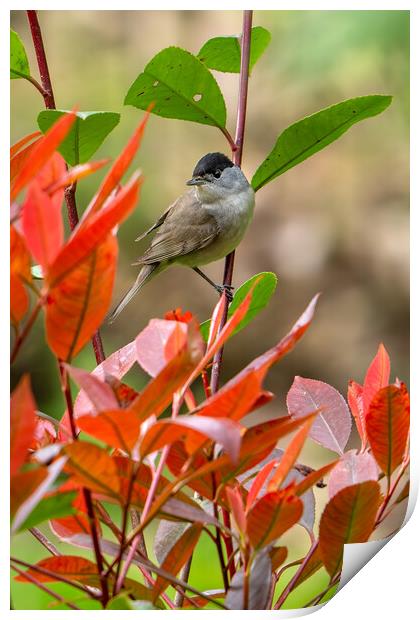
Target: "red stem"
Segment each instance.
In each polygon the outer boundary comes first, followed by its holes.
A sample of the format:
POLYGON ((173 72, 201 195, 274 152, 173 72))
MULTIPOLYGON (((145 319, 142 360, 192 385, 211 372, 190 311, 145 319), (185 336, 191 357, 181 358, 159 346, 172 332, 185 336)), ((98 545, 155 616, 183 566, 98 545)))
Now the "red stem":
POLYGON ((318 541, 314 541, 306 556, 298 569, 292 578, 283 591, 273 609, 279 610, 283 604, 297 582, 306 566, 318 547, 318 541))

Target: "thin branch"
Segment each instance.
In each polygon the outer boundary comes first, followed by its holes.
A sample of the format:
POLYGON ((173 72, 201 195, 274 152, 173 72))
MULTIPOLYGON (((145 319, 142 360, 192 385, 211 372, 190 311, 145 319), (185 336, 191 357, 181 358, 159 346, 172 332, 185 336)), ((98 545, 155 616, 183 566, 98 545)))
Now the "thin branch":
POLYGON ((25 75, 21 74, 21 77, 25 79, 33 85, 40 93, 44 98, 45 101, 45 97, 47 94, 45 90, 44 90, 42 86, 36 79, 29 75, 25 75))
POLYGON ((61 554, 54 544, 38 529, 38 528, 34 527, 29 529, 30 533, 48 550, 55 556, 60 556, 61 554))
POLYGON ((338 584, 340 580, 340 575, 335 576, 337 577, 332 578, 326 588, 320 593, 312 599, 306 604, 304 606, 305 608, 313 606, 319 604, 332 587, 338 584))
POLYGON ((16 339, 11 355, 10 363, 13 364, 19 352, 22 345, 26 339, 33 326, 41 308, 43 303, 42 299, 39 299, 34 307, 32 312, 26 323, 24 329, 16 339))
POLYGON ((398 485, 404 473, 408 466, 410 461, 408 456, 407 460, 402 463, 399 471, 394 481, 388 490, 387 494, 383 503, 378 513, 375 524, 375 528, 379 526, 385 518, 384 513, 398 485))
POLYGON ((318 541, 315 541, 312 545, 303 561, 298 569, 292 578, 283 591, 273 608, 277 610, 281 608, 286 599, 292 590, 299 579, 309 561, 312 557, 318 547, 318 541))
POLYGON ((72 603, 73 602, 68 601, 63 597, 50 589, 30 574, 23 571, 13 564, 11 564, 11 568, 19 574, 23 576, 29 581, 58 601, 65 604, 70 608, 76 610, 81 609, 72 603))
MULTIPOLYGON (((184 566, 181 572, 180 577, 183 581, 188 582, 192 561, 192 553, 184 566)), ((183 590, 179 589, 175 595, 174 604, 175 608, 181 609, 183 607, 183 603, 185 598, 185 594, 183 590)))

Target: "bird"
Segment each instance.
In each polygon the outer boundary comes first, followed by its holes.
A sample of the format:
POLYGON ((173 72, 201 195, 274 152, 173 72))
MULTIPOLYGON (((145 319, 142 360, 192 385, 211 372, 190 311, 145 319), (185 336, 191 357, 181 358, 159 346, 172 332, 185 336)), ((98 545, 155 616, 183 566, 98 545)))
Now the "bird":
POLYGON ((223 258, 233 251, 241 241, 252 218, 255 202, 255 193, 239 166, 235 165, 227 156, 219 152, 205 154, 198 162, 193 171, 192 178, 185 183, 190 189, 177 198, 150 228, 135 240, 139 241, 155 232, 155 234, 147 250, 132 264, 140 266, 140 270, 134 283, 107 318, 111 324, 146 283, 174 263, 192 268, 221 294, 224 290, 229 301, 232 301, 232 286, 215 284, 199 267, 223 258))

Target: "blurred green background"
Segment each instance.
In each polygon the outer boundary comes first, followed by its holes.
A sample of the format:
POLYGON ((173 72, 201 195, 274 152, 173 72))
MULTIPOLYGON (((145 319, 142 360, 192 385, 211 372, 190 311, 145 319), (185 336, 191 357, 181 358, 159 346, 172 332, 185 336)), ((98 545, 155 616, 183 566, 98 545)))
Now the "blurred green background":
MULTIPOLYGON (((271 149, 279 133, 292 122, 322 108, 351 97, 376 93, 394 95, 392 106, 381 115, 355 126, 337 142, 258 191, 254 220, 236 255, 234 284, 238 285, 258 271, 274 271, 279 278, 277 291, 270 305, 253 324, 232 340, 226 350, 222 377, 225 381, 257 355, 278 342, 317 291, 323 292, 313 325, 296 350, 271 371, 267 385, 278 397, 259 414, 269 417, 285 414, 285 397, 295 375, 325 380, 345 394, 349 378, 360 381, 381 340, 391 355, 393 374, 408 381, 409 319, 409 11, 255 11, 254 24, 266 27, 272 34, 272 42, 256 66, 250 79, 243 169, 249 178, 271 149)), ((77 104, 81 110, 104 110, 121 112, 121 121, 94 157, 116 157, 144 113, 122 104, 128 88, 154 54, 168 45, 178 45, 196 54, 208 38, 241 32, 241 13, 233 11, 39 11, 57 106, 66 110, 77 104)), ((135 278, 137 268, 130 266, 146 245, 133 242, 183 190, 197 160, 208 151, 221 150, 229 154, 224 138, 216 128, 151 116, 136 164, 141 166, 146 179, 137 211, 119 228, 120 254, 115 293, 116 301, 135 278)), ((179 306, 196 314, 200 321, 207 319, 216 301, 214 291, 193 272, 175 266, 148 285, 116 323, 102 330, 107 355, 133 339, 149 320, 179 306)), ((60 418, 63 408, 54 359, 44 347, 43 323, 41 319, 12 370, 13 385, 24 371, 30 371, 39 409, 60 418)), ((36 129, 36 118, 44 104, 38 92, 25 80, 11 81, 11 142, 36 129)), ((238 75, 215 73, 227 103, 229 128, 234 132, 238 82, 238 75)), ((37 72, 25 11, 13 11, 10 23, 25 43, 34 76, 37 72)), ((84 210, 105 172, 101 171, 78 184, 77 199, 80 213, 84 210)), ((331 458, 327 452, 311 445, 305 454, 307 463, 315 466, 331 458)), ((39 546, 29 548, 27 537, 19 537, 15 544, 32 560, 44 554, 39 546)), ((89 345, 74 362, 89 369, 95 366, 89 345)), ((222 281, 223 262, 205 268, 214 281, 222 281)), ((129 376, 136 387, 146 378, 137 371, 129 376)), ((25 591, 41 597, 31 585, 24 585, 25 591)), ((23 604, 36 606, 35 599, 28 595, 23 604)))

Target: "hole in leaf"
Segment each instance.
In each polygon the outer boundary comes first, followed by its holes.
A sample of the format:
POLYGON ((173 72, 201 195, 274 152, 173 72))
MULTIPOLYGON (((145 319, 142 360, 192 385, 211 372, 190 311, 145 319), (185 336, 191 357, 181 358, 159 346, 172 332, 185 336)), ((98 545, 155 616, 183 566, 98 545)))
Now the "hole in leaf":
POLYGON ((157 79, 153 84, 154 88, 155 87, 159 84, 159 82, 157 79))
POLYGON ((197 93, 197 94, 194 95, 193 98, 194 101, 199 102, 202 98, 202 94, 197 93))

